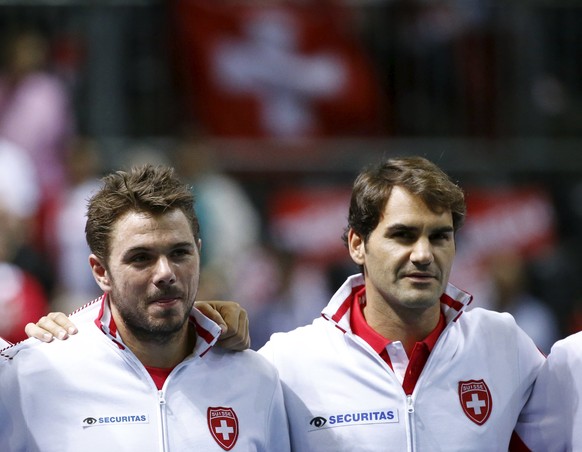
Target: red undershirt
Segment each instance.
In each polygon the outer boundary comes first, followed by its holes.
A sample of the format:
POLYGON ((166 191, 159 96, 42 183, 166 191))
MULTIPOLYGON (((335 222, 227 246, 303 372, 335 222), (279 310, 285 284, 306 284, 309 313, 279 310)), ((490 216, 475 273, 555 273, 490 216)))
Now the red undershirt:
POLYGON ((146 370, 147 370, 154 381, 158 390, 161 390, 165 381, 173 369, 174 368, 161 368, 155 367, 145 366, 146 370))
MULTIPOLYGON (((366 321, 363 312, 363 308, 365 305, 365 288, 355 294, 352 302, 350 322, 352 331, 367 342, 382 358, 392 369, 393 367, 386 348, 392 341, 382 336, 370 327, 366 321)), ((406 394, 411 394, 422 371, 435 344, 446 325, 446 321, 444 315, 441 310, 438 323, 434 330, 422 341, 415 344, 407 366, 402 385, 406 394)))

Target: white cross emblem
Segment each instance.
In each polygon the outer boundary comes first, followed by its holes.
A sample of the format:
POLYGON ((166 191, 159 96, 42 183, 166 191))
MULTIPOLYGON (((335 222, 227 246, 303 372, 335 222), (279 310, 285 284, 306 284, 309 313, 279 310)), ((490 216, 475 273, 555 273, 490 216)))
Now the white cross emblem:
POLYGON ((471 396, 471 401, 467 402, 466 406, 474 411, 475 415, 480 415, 481 413, 481 408, 486 406, 486 402, 483 400, 479 399, 478 395, 474 392, 471 396))
POLYGON ((216 427, 215 430, 216 433, 222 435, 223 440, 228 441, 230 438, 230 434, 234 433, 234 428, 227 425, 227 423, 225 420, 221 420, 220 423, 220 427, 216 427))
POLYGON ((254 94, 261 104, 261 121, 265 129, 273 136, 292 136, 305 133, 311 129, 315 120, 315 110, 312 105, 314 101, 334 96, 346 85, 347 70, 339 55, 327 54, 301 55, 298 40, 292 19, 283 12, 271 12, 267 11, 248 19, 244 26, 244 36, 239 40, 225 39, 217 47, 213 63, 213 70, 217 83, 224 89, 233 93, 254 94))

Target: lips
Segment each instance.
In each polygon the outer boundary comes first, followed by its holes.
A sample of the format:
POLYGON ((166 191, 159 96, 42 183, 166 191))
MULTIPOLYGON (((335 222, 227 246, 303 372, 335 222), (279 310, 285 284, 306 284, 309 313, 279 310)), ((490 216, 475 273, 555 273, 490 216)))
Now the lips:
POLYGON ((167 293, 165 294, 159 294, 156 296, 149 299, 150 303, 161 304, 170 304, 178 301, 182 298, 181 294, 175 293, 167 293))
POLYGON ((403 279, 407 279, 412 281, 421 282, 428 282, 432 280, 438 280, 437 276, 431 273, 421 272, 412 272, 410 273, 406 273, 403 275, 403 279))
POLYGON ((424 273, 408 273, 410 274, 406 274, 405 277, 413 278, 417 278, 428 279, 432 278, 436 279, 436 276, 432 274, 424 273))
POLYGON ((169 298, 163 298, 154 300, 153 302, 159 304, 167 304, 175 302, 179 300, 180 299, 176 297, 173 297, 169 298))

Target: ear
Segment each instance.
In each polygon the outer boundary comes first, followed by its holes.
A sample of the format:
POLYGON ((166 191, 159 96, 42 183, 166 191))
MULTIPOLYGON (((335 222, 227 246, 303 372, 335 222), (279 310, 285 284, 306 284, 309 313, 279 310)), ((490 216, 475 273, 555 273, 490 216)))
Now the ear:
POLYGON ((364 265, 365 259, 365 244, 363 239, 351 228, 348 233, 348 246, 350 255, 353 261, 358 265, 364 265))
POLYGON ((103 292, 110 292, 111 286, 110 279, 106 268, 101 261, 94 253, 89 256, 89 263, 95 280, 103 292))

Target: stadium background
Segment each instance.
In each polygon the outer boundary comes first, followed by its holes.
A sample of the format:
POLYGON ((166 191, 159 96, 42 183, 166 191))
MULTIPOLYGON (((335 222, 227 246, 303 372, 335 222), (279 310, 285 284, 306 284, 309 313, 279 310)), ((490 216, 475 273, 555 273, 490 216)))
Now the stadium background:
MULTIPOLYGON (((8 268, 22 272, 38 283, 29 307, 25 301, 31 292, 13 272, 4 271, 4 285, 10 288, 0 301, 0 334, 16 341, 22 324, 46 309, 71 311, 96 295, 86 262, 82 233, 84 203, 98 176, 109 170, 144 161, 172 163, 195 187, 202 224, 204 269, 200 297, 239 300, 250 313, 254 347, 259 347, 272 332, 291 328, 311 320, 345 276, 355 270, 341 242, 351 181, 361 167, 393 155, 422 155, 436 162, 466 189, 470 218, 458 238, 458 256, 451 281, 477 296, 474 304, 512 312, 545 352, 554 340, 582 328, 582 99, 582 3, 575 0, 342 0, 192 0, 188 1, 120 0, 0 0, 0 44, 6 49, 15 37, 33 32, 38 40, 23 51, 43 54, 29 72, 42 74, 64 89, 30 94, 39 104, 14 101, 0 90, 0 138, 8 138, 33 159, 40 182, 4 175, 0 198, 16 199, 33 184, 38 191, 37 202, 14 229, 7 228, 0 255, 8 268), (51 141, 54 160, 45 164, 46 142, 51 141), (59 177, 46 177, 52 164, 59 177), (37 149, 25 137, 38 137, 37 149)), ((2 68, 4 93, 8 90, 9 53, 3 52, 2 68)))

